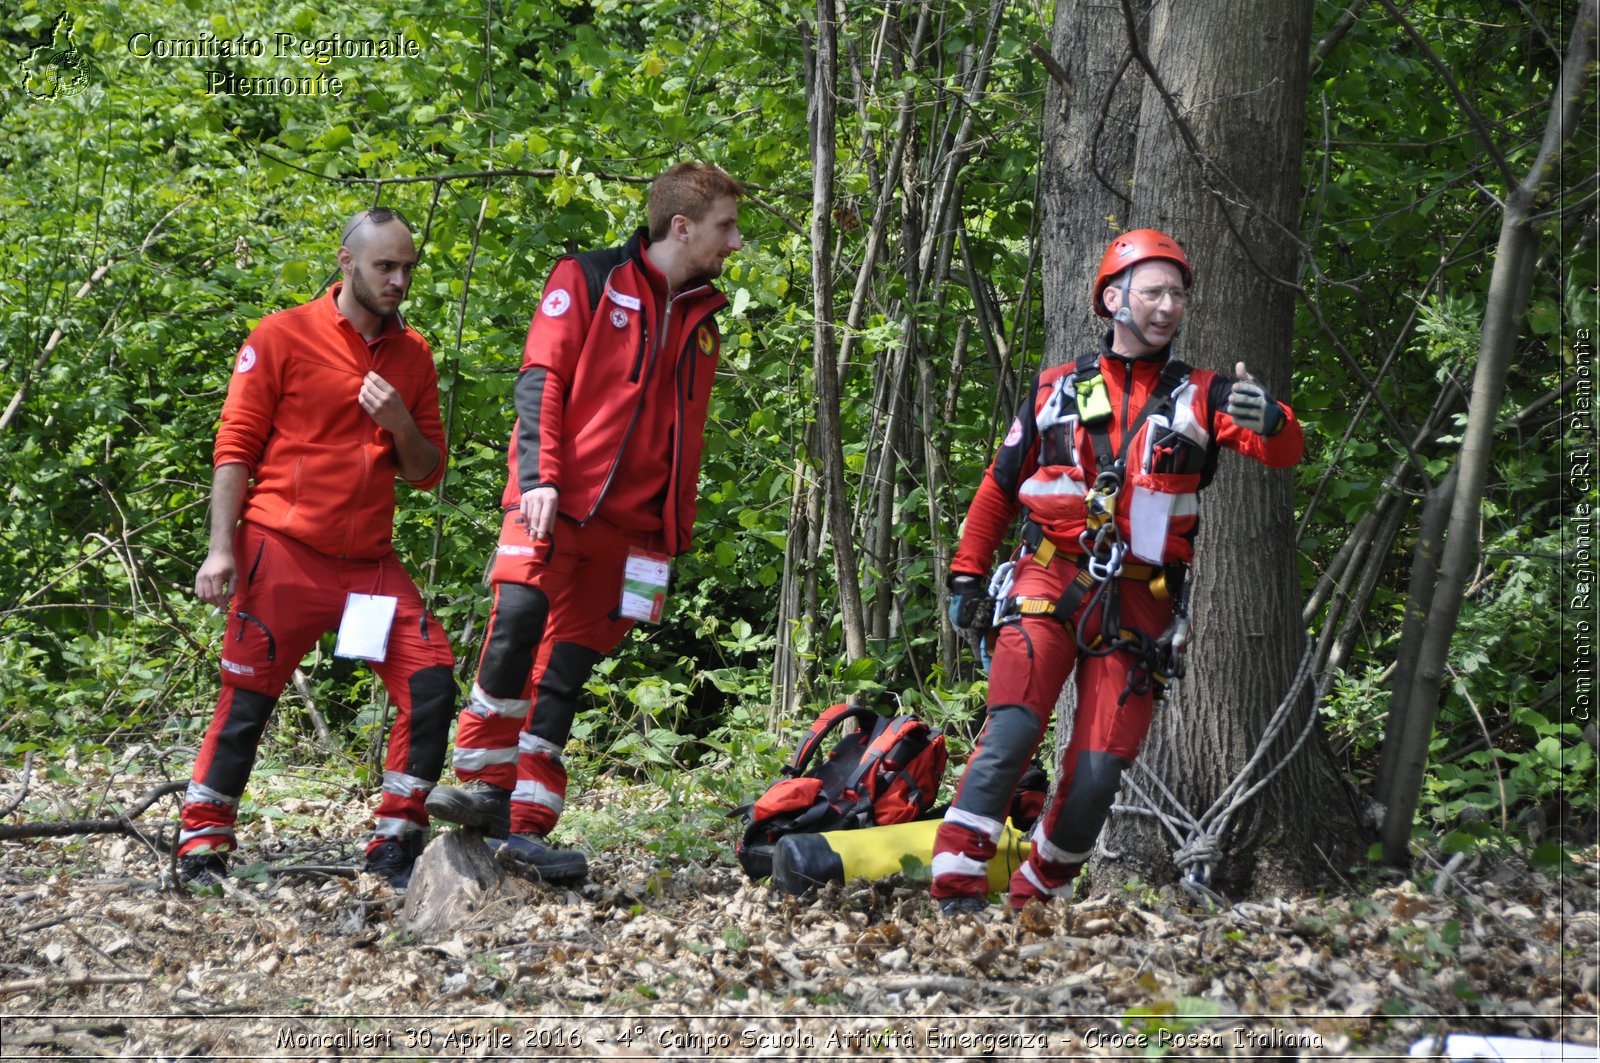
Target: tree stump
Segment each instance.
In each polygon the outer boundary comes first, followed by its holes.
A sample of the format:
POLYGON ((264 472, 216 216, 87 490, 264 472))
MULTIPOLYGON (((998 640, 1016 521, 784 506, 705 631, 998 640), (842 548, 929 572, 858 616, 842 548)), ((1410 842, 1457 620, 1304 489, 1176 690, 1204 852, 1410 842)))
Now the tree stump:
POLYGON ((434 838, 416 862, 402 911, 407 928, 423 940, 450 934, 472 919, 499 891, 507 875, 497 864, 479 832, 468 830, 453 830, 434 838))

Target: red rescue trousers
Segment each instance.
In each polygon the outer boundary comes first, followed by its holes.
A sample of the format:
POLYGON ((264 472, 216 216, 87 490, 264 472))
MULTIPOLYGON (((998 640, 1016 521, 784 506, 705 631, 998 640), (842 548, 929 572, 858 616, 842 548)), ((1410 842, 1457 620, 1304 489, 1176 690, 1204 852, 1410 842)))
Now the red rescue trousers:
POLYGON ((375 560, 342 560, 321 553, 288 536, 242 521, 235 535, 236 585, 221 653, 222 689, 194 767, 181 818, 180 855, 207 848, 223 853, 234 848, 237 810, 273 707, 297 665, 323 634, 338 627, 350 592, 396 597, 397 605, 383 662, 369 662, 397 709, 390 735, 374 835, 367 846, 427 829, 423 802, 442 769, 454 696, 453 657, 445 632, 427 611, 414 581, 394 554, 375 560))
POLYGON ((595 664, 612 651, 634 624, 618 614, 626 562, 631 551, 661 552, 662 533, 624 530, 597 516, 582 526, 562 515, 546 540, 535 542, 528 536, 520 510, 507 510, 491 576, 494 603, 473 689, 458 721, 452 767, 462 780, 480 779, 511 791, 511 831, 548 835, 564 808, 568 777, 562 758, 582 690, 595 664))
MULTIPOLYGON (((1074 626, 1082 625, 1085 643, 1092 647, 1101 633, 1102 612, 1092 596, 1080 604, 1070 625, 1053 616, 1029 616, 1004 625, 997 639, 990 674, 987 719, 934 844, 932 893, 935 897, 982 896, 988 891, 986 865, 993 857, 1016 784, 1037 751, 1067 677, 1075 678, 1077 705, 1070 741, 1060 758, 1057 784, 1034 832, 1029 860, 1011 879, 1011 900, 1018 908, 1030 896, 1066 895, 1106 820, 1124 768, 1134 761, 1151 723, 1154 693, 1148 682, 1134 682, 1144 693, 1130 692, 1130 682, 1145 678, 1142 663, 1126 649, 1099 657, 1079 652, 1074 626)), ((1122 578, 1116 581, 1121 627, 1159 637, 1171 621, 1171 602, 1154 598, 1147 583, 1122 578)), ((1057 601, 1080 569, 1060 552, 1044 567, 1030 557, 1018 562, 1014 596, 1057 601)))

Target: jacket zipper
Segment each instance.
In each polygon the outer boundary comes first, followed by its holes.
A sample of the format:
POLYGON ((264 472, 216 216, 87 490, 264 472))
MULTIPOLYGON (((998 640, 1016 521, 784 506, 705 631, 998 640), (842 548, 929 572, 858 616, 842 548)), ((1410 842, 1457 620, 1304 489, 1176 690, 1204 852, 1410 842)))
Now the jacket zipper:
POLYGON ((1123 365, 1124 369, 1124 391, 1121 415, 1118 422, 1119 436, 1117 447, 1115 454, 1126 454, 1131 444, 1130 440, 1120 438, 1130 429, 1128 420, 1132 389, 1134 385, 1134 371, 1132 362, 1125 361, 1123 365))
MULTIPOLYGON (((690 336, 685 345, 685 349, 688 353, 689 361, 688 386, 688 401, 694 401, 696 374, 698 362, 696 351, 692 348, 697 346, 696 339, 699 330, 697 328, 690 336)), ((680 416, 682 411, 680 403, 680 416)))
MULTIPOLYGON (((371 475, 371 458, 367 447, 363 444, 360 449, 361 459, 360 476, 358 482, 358 494, 351 497, 366 497, 371 475)), ((357 522, 357 511, 352 508, 347 523, 344 550, 341 557, 348 558, 353 548, 353 543, 357 522)), ((367 345, 367 355, 368 371, 377 372, 377 353, 371 345, 367 345)), ((375 431, 382 432, 380 427, 375 431)))
MULTIPOLYGON (((610 467, 589 511, 580 522, 586 524, 597 512, 608 492, 648 395, 649 382, 656 364, 661 345, 661 339, 669 330, 672 301, 670 297, 663 318, 663 324, 655 344, 650 344, 650 357, 644 368, 642 380, 636 380, 636 376, 630 376, 630 382, 639 382, 640 393, 610 467)), ((648 337, 648 319, 641 313, 643 335, 648 337)), ((642 338, 641 351, 645 345, 642 338)))
POLYGON ((265 542, 258 544, 258 549, 246 579, 246 586, 248 587, 252 585, 257 571, 264 555, 264 550, 265 542))
MULTIPOLYGON (((600 489, 590 510, 579 523, 586 524, 598 510, 608 492, 648 394, 648 384, 670 329, 670 321, 674 303, 688 295, 698 293, 705 285, 669 297, 660 330, 644 371, 640 397, 631 415, 623 437, 600 489)), ((683 408, 682 394, 678 392, 677 429, 674 434, 674 453, 672 467, 669 472, 668 492, 664 507, 673 505, 681 455, 681 431, 683 408)), ((686 346, 694 340, 692 328, 686 346)), ((691 361, 691 399, 693 365, 691 361)), ((663 511, 664 527, 666 515, 663 511)))
POLYGON ((629 383, 638 382, 640 373, 644 362, 649 338, 649 327, 648 322, 643 320, 643 315, 641 315, 641 334, 635 361, 628 378, 629 383))

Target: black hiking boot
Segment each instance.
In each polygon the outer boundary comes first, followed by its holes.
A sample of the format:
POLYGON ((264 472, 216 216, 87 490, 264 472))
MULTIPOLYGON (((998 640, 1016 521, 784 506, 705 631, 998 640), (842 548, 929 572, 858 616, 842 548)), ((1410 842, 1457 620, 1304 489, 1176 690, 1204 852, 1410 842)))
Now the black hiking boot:
POLYGON ((418 834, 403 840, 386 837, 367 851, 364 871, 383 877, 397 891, 403 891, 409 886, 414 866, 422 848, 423 836, 418 834))
POLYGON ((939 909, 942 917, 951 918, 963 915, 971 915, 978 914, 988 909, 991 905, 987 897, 977 896, 954 896, 939 899, 939 909))
POLYGON ((430 816, 463 826, 480 830, 489 839, 504 839, 509 832, 511 792, 480 780, 471 780, 459 786, 436 786, 425 799, 424 808, 430 816))
POLYGON ((489 838, 485 840, 493 851, 498 863, 512 873, 531 882, 558 885, 575 885, 583 882, 587 875, 587 860, 583 853, 576 850, 552 847, 542 834, 530 833, 512 833, 502 839, 489 838))
POLYGON ((190 853, 181 857, 178 870, 180 884, 198 889, 212 887, 219 887, 228 874, 228 860, 225 854, 212 851, 190 853))

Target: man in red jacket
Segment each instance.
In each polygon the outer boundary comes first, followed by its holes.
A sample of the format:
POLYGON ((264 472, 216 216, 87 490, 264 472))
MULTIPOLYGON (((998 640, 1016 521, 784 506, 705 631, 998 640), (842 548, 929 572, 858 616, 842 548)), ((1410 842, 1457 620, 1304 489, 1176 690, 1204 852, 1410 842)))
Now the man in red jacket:
POLYGON ((1022 543, 994 645, 985 725, 934 844, 932 893, 946 914, 978 910, 987 903, 987 863, 994 855, 1017 782, 1035 754, 1063 684, 1075 673, 1078 709, 1055 789, 1033 833, 1030 857, 1010 882, 1010 904, 1067 895, 1109 813, 1123 771, 1134 760, 1151 721, 1156 687, 1177 673, 1188 625, 1178 603, 1197 528, 1197 493, 1208 483, 1221 447, 1279 469, 1295 465, 1303 453, 1303 433, 1293 414, 1237 363, 1234 378, 1184 365, 1170 352, 1194 277, 1184 251, 1171 237, 1153 230, 1135 230, 1111 241, 1092 286, 1092 309, 1113 324, 1099 351, 1040 373, 976 492, 951 569, 951 620, 959 630, 978 632, 992 619, 984 581, 1005 533, 1020 513, 1022 543))
POLYGON ((638 621, 659 619, 671 557, 688 549, 694 519, 704 426, 721 343, 714 316, 727 300, 712 284, 727 257, 743 246, 737 221, 741 185, 714 166, 684 162, 665 171, 651 184, 647 223, 623 246, 561 258, 550 275, 528 335, 514 398, 517 419, 512 433, 500 539, 490 578, 495 596, 475 684, 458 721, 453 766, 463 785, 438 787, 426 801, 431 815, 482 830, 503 864, 528 878, 579 882, 588 868, 581 852, 550 847, 545 840, 563 810, 568 778, 562 760, 581 689, 592 669, 638 621))
POLYGON ((437 376, 429 346, 398 314, 418 258, 408 226, 398 212, 376 208, 358 213, 345 225, 337 258, 345 280, 314 302, 269 315, 252 331, 236 360, 216 437, 209 551, 194 581, 198 597, 220 607, 232 603, 222 650, 222 690, 193 771, 181 816, 180 869, 184 880, 203 885, 225 876, 238 808, 267 720, 296 665, 326 631, 340 628, 341 652, 368 659, 396 706, 376 824, 366 849, 366 868, 403 888, 424 841, 428 821, 422 803, 441 773, 454 694, 453 657, 445 633, 427 611, 412 579, 395 555, 391 539, 397 477, 422 490, 437 484, 446 469, 446 444, 440 419, 437 376))

